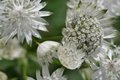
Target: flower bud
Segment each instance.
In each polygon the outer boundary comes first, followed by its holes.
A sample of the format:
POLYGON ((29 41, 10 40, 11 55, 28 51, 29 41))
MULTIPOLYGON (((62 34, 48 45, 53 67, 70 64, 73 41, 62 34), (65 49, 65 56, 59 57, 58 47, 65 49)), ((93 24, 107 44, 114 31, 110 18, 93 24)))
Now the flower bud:
POLYGON ((56 54, 55 54, 58 47, 59 47, 59 43, 54 41, 46 41, 42 43, 38 46, 37 51, 38 60, 41 62, 41 61, 47 63, 52 61, 52 57, 56 57, 56 54))

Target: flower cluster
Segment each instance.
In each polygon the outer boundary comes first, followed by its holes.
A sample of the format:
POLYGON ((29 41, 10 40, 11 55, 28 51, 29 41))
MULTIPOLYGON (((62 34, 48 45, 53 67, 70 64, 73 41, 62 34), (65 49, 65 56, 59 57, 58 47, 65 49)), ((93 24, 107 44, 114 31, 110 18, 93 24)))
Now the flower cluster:
POLYGON ((63 48, 60 48, 60 50, 58 52, 59 55, 58 56, 62 64, 66 67, 70 69, 72 69, 79 68, 81 65, 83 61, 83 59, 85 60, 89 58, 90 57, 94 57, 92 56, 97 54, 101 49, 101 47, 105 40, 109 38, 109 39, 113 39, 111 38, 115 37, 115 30, 111 27, 111 23, 113 22, 111 18, 109 17, 105 17, 105 16, 107 13, 107 9, 100 7, 101 6, 97 4, 100 3, 98 0, 93 1, 83 0, 70 0, 68 3, 68 8, 66 22, 66 27, 64 28, 62 32, 63 36, 62 43, 63 48), (66 65, 65 63, 67 63, 66 60, 65 60, 61 58, 66 57, 66 59, 68 58, 70 62, 66 65), (78 59, 74 59, 75 56, 76 58, 76 54, 79 55, 83 55, 78 59), (74 67, 72 68, 68 67, 72 65, 74 65, 74 67), (73 54, 72 55, 72 56, 69 55, 73 54), (76 68, 75 66, 76 63, 76 68), (107 29, 107 33, 106 31, 107 29), (78 65, 79 63, 79 67, 78 65), (69 46, 66 46, 67 45, 69 46))
MULTIPOLYGON (((54 57, 59 59, 62 65, 67 68, 72 70, 77 68, 81 67, 82 63, 84 62, 89 63, 94 73, 93 78, 93 80, 119 80, 120 78, 120 67, 119 63, 120 61, 119 59, 120 57, 119 50, 120 52, 119 47, 113 46, 115 47, 114 49, 109 46, 110 43, 113 39, 115 37, 116 31, 112 26, 113 20, 113 13, 116 12, 117 14, 115 14, 115 16, 119 13, 115 11, 117 11, 117 7, 113 4, 117 4, 119 7, 119 2, 118 4, 117 1, 113 3, 113 1, 107 1, 114 7, 112 8, 116 8, 115 10, 113 9, 110 12, 110 8, 107 7, 110 5, 106 4, 102 4, 106 2, 105 0, 89 0, 91 1, 85 0, 70 0, 68 3, 68 7, 66 19, 66 26, 67 27, 63 28, 62 35, 63 33, 63 38, 61 42, 61 44, 57 42, 51 41, 46 41, 40 44, 37 49, 37 54, 39 63, 42 67, 42 74, 38 71, 36 72, 36 76, 38 80, 67 80, 66 78, 62 76, 63 72, 63 70, 62 68, 58 69, 51 75, 50 75, 48 67, 49 66, 49 62, 52 62, 52 58, 54 57), (98 66, 96 63, 97 61, 99 64, 98 66)), ((35 80, 29 77, 28 77, 28 80, 35 80)), ((40 10, 39 8, 36 10, 40 10)))
MULTIPOLYGON (((119 8, 120 6, 120 0, 69 0, 68 4, 68 8, 66 16, 66 21, 65 28, 63 28, 62 33, 63 37, 60 43, 53 41, 45 41, 39 44, 38 48, 37 49, 37 54, 38 62, 41 67, 42 71, 37 70, 36 73, 36 79, 39 80, 67 80, 67 79, 64 75, 64 68, 59 68, 55 70, 52 74, 50 74, 49 67, 49 63, 53 62, 53 58, 57 58, 63 66, 67 68, 72 70, 78 68, 80 68, 84 62, 89 65, 89 66, 93 71, 92 80, 120 80, 120 47, 110 43, 114 41, 113 39, 116 35, 117 30, 116 30, 112 27, 113 21, 114 23, 113 17, 120 16, 119 8)), ((38 30, 45 31, 47 31, 46 25, 49 24, 41 17, 49 16, 51 13, 47 11, 40 11, 46 6, 46 2, 41 2, 41 0, 0 0, 0 59, 7 59, 12 60, 21 57, 25 56, 25 51, 19 44, 19 42, 23 42, 25 40, 30 46, 32 43, 32 36, 39 38, 41 38, 41 37, 38 30), (16 37, 18 38, 13 38, 16 37)), ((5 80, 7 79, 6 75, 5 77, 1 71, 0 74, 0 80, 5 80)), ((34 78, 28 77, 28 80, 35 80, 34 78)))
MULTIPOLYGON (((50 76, 49 70, 48 67, 49 62, 52 62, 52 59, 53 57, 58 58, 62 65, 68 69, 72 69, 71 70, 81 67, 81 66, 83 62, 88 63, 90 68, 93 70, 92 80, 119 80, 120 78, 120 47, 118 47, 112 44, 111 43, 116 35, 116 31, 117 32, 112 26, 113 22, 113 17, 120 14, 118 10, 119 4, 118 0, 115 1, 111 0, 70 0, 68 3, 68 9, 66 19, 66 26, 62 31, 63 37, 61 43, 61 44, 56 42, 50 41, 46 41, 42 43, 39 45, 37 50, 38 60, 39 61, 41 66, 42 66, 42 76, 38 70, 36 73, 36 75, 37 79, 44 80, 67 80, 66 78, 62 76, 63 72, 63 70, 62 68, 58 69, 50 76), (111 6, 110 8, 108 7, 111 6)), ((35 80, 33 79, 29 77, 28 80, 35 80)))

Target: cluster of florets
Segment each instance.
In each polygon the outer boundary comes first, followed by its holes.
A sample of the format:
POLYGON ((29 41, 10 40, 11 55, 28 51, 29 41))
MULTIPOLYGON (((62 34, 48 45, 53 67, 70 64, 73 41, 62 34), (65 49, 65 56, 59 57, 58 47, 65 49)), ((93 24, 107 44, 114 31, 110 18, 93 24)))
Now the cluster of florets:
POLYGON ((71 20, 67 22, 66 21, 67 27, 63 29, 63 37, 64 35, 63 41, 62 39, 63 44, 72 41, 76 44, 77 48, 77 49, 81 49, 88 54, 95 51, 98 47, 100 47, 102 40, 103 36, 102 29, 100 26, 100 24, 97 19, 96 19, 91 16, 83 15, 84 16, 77 15, 76 17, 71 20))

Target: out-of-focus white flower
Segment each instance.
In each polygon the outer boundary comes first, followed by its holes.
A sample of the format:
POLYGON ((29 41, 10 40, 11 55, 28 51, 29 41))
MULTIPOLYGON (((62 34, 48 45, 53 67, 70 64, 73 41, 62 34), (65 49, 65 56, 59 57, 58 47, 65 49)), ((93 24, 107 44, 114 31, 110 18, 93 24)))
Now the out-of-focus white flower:
POLYGON ((5 39, 1 39, 0 42, 0 56, 1 60, 2 58, 6 59, 11 60, 18 58, 23 57, 25 56, 25 52, 26 52, 19 44, 18 40, 17 39, 13 39, 9 40, 7 44, 5 45, 4 43, 5 39))
MULTIPOLYGON (((44 76, 42 77, 40 73, 40 71, 38 71, 36 72, 36 76, 37 80, 67 80, 63 75, 64 69, 62 68, 58 68, 57 70, 53 72, 51 76, 44 76)), ((28 77, 28 79, 26 80, 35 80, 35 79, 28 77)), ((48 73, 50 74, 49 71, 48 73)))
POLYGON ((82 50, 77 50, 76 45, 75 44, 71 42, 72 43, 66 43, 62 46, 59 47, 58 52, 58 57, 63 66, 64 66, 69 69, 75 69, 80 67, 84 60, 83 59, 85 55, 82 50))
POLYGON ((5 37, 7 37, 9 39, 15 37, 13 36, 17 36, 18 40, 21 42, 23 42, 25 38, 28 44, 30 44, 32 43, 32 36, 34 36, 38 38, 42 38, 41 37, 38 31, 36 30, 47 31, 46 27, 44 27, 48 24, 47 23, 42 17, 49 16, 51 13, 47 11, 39 11, 42 9, 46 6, 46 3, 45 2, 41 3, 41 0, 2 0, 4 1, 0 1, 0 26, 1 24, 3 29, 2 38, 5 37))
POLYGON ((66 22, 66 26, 63 30, 62 32, 63 36, 62 43, 63 49, 61 48, 58 53, 60 53, 59 58, 62 64, 66 67, 70 69, 74 69, 78 67, 80 67, 80 62, 82 62, 81 59, 84 60, 81 58, 88 58, 90 56, 96 55, 101 49, 101 45, 102 45, 104 41, 102 41, 106 39, 110 39, 114 37, 115 37, 115 30, 111 27, 112 21, 113 20, 109 18, 105 18, 105 17, 107 10, 108 9, 104 9, 98 6, 97 2, 98 1, 94 2, 96 0, 89 0, 91 1, 85 0, 70 0, 70 2, 68 4, 68 8, 66 22), (71 57, 75 56, 74 57, 78 56, 82 56, 78 59, 78 58, 74 59, 71 57), (73 66, 67 66, 69 65, 75 65, 73 66), (78 61, 79 59, 79 63, 78 65, 78 61), (74 43, 75 46, 73 46, 74 43), (68 61, 65 60, 69 59, 68 60, 68 61), (72 45, 71 44, 72 41, 72 45), (66 45, 67 43, 67 47, 66 45), (64 62, 66 63, 63 63, 64 62))
POLYGON ((118 54, 119 52, 116 53, 115 49, 117 48, 113 49, 110 49, 110 47, 105 46, 101 47, 105 50, 102 50, 105 52, 98 54, 99 60, 98 58, 100 65, 99 63, 98 70, 94 73, 94 77, 93 80, 120 80, 120 54, 118 54))
POLYGON ((7 80, 7 75, 5 73, 1 72, 0 73, 0 80, 7 80))
POLYGON ((46 41, 42 43, 38 46, 37 50, 37 54, 38 60, 40 63, 40 64, 49 63, 47 62, 52 62, 52 58, 57 56, 57 51, 56 51, 58 48, 60 44, 60 43, 53 41, 46 41))

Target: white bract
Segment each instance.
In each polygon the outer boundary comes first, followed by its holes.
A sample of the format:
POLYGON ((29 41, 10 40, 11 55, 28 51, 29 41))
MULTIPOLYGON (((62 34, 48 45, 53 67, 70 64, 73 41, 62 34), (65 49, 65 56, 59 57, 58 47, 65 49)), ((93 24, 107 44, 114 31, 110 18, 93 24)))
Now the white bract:
MULTIPOLYGON (((36 76, 37 80, 67 80, 63 75, 64 69, 62 68, 58 68, 57 70, 53 72, 51 76, 44 76, 42 77, 40 73, 40 71, 38 71, 36 72, 36 76)), ((36 80, 34 79, 30 77, 29 76, 27 80, 36 80)), ((50 74, 49 71, 48 73, 50 74)))
POLYGON ((60 44, 58 42, 52 41, 46 41, 40 44, 39 45, 37 49, 37 53, 38 61, 41 63, 39 64, 49 63, 47 62, 52 62, 52 57, 56 57, 57 53, 57 51, 56 51, 58 48, 60 44))
POLYGON ((100 4, 105 8, 108 9, 108 16, 119 16, 120 14, 120 8, 119 10, 120 4, 120 0, 99 0, 100 4))
POLYGON ((120 54, 117 54, 120 52, 116 52, 116 48, 114 49, 110 49, 110 47, 105 46, 101 47, 105 50, 102 50, 105 52, 98 54, 99 60, 100 65, 98 66, 98 70, 96 70, 95 74, 94 72, 94 76, 93 80, 120 80, 120 54))
POLYGON ((14 38, 12 37, 17 36, 18 40, 21 42, 23 42, 25 38, 28 44, 30 44, 32 43, 32 36, 34 36, 38 38, 42 38, 41 37, 38 31, 36 30, 47 31, 46 27, 44 27, 48 24, 47 23, 42 17, 49 16, 51 13, 47 11, 39 11, 42 9, 46 6, 46 3, 44 2, 41 3, 41 0, 31 0, 33 1, 29 0, 2 0, 4 1, 0 1, 0 24, 2 28, 3 29, 1 38, 7 37, 9 39, 14 38))

